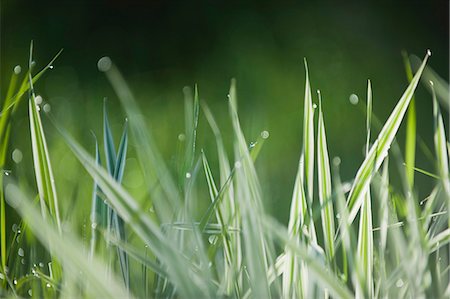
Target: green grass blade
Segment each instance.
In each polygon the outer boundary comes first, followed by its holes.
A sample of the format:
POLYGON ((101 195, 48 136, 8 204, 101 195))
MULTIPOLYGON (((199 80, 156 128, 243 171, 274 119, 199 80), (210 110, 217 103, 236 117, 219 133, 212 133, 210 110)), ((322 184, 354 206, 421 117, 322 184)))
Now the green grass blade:
MULTIPOLYGON (((414 186, 414 170, 415 164, 416 142, 416 115, 415 100, 413 95, 407 111, 406 138, 405 147, 405 162, 407 166, 407 176, 410 187, 414 186)), ((408 83, 412 83, 413 75, 410 62, 408 56, 407 52, 402 52, 406 75, 408 83)))
POLYGON ((377 139, 373 144, 368 154, 357 172, 353 185, 347 200, 350 211, 349 221, 353 222, 362 204, 374 172, 378 170, 387 154, 400 125, 409 103, 417 86, 421 75, 428 59, 431 54, 428 52, 424 59, 422 64, 402 96, 380 132, 377 139))
POLYGON ((322 207, 321 212, 322 223, 324 239, 325 239, 325 252, 330 263, 332 263, 335 254, 334 249, 335 245, 334 243, 335 229, 333 208, 331 186, 331 174, 326 137, 320 92, 319 93, 319 114, 317 134, 318 134, 317 141, 317 159, 318 175, 319 197, 320 203, 322 207))

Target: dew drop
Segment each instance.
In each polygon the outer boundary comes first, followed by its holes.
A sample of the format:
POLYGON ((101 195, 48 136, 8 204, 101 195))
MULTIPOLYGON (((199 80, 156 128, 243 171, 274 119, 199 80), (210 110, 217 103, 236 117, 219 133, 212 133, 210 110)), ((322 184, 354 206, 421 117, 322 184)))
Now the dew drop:
POLYGON ((55 66, 51 65, 50 64, 49 69, 53 69, 54 67, 55 66))
POLYGON ((188 171, 185 175, 186 178, 189 179, 191 178, 191 173, 189 172, 188 171))
POLYGON ((106 72, 106 71, 110 70, 111 66, 112 66, 112 62, 110 58, 106 56, 101 58, 100 58, 97 64, 98 69, 102 72, 106 72))
POLYGON ((249 146, 250 149, 255 147, 257 143, 255 142, 251 142, 249 146))
POLYGON ((36 106, 38 113, 41 109, 40 106, 36 106))
POLYGON ((19 228, 17 231, 17 234, 21 234, 21 230, 19 228))
POLYGON ((17 148, 13 150, 12 155, 12 160, 17 164, 21 162, 23 158, 23 156, 22 152, 18 149, 17 148))
POLYGON ((341 160, 340 157, 336 156, 337 157, 334 157, 332 161, 335 166, 339 166, 341 164, 341 160))
POLYGON ((427 50, 427 54, 430 58, 431 57, 432 53, 430 49, 427 50))
POLYGON ((35 97, 35 101, 36 105, 41 105, 43 101, 42 97, 39 95, 35 97))
POLYGON ((49 113, 51 110, 51 105, 47 103, 43 106, 43 109, 45 113, 49 113))
POLYGON ((16 233, 18 229, 18 225, 14 223, 12 226, 12 230, 15 234, 16 233))
POLYGON ((44 263, 40 262, 39 263, 39 267, 43 268, 44 267, 44 263))
POLYGON ((34 67, 36 64, 36 62, 35 61, 31 61, 30 67, 34 67))
POLYGON ((22 70, 20 65, 16 65, 14 68, 14 73, 17 75, 21 73, 21 69, 22 70))
POLYGON ((32 289, 29 289, 28 291, 28 295, 31 296, 32 296, 32 289))
POLYGON ((261 132, 261 136, 264 140, 265 139, 269 138, 270 135, 268 131, 265 130, 261 132))
POLYGON ((4 168, 3 172, 5 176, 9 176, 11 174, 11 170, 5 170, 4 168))
POLYGON ((402 279, 398 279, 396 282, 396 286, 397 288, 401 288, 404 284, 403 280, 402 279))
POLYGON ((336 218, 339 219, 340 219, 340 214, 338 214, 340 213, 336 214, 336 218))
POLYGON ((349 102, 353 105, 357 105, 359 101, 359 99, 357 95, 355 94, 351 94, 349 97, 349 102))
POLYGON ((317 108, 317 104, 315 103, 314 102, 312 106, 314 110, 315 109, 317 108))
POLYGON ((19 248, 18 251, 18 255, 22 257, 24 257, 24 252, 23 248, 19 248))
POLYGON ((15 278, 13 281, 14 285, 17 285, 17 280, 15 278))
POLYGON ((238 169, 242 166, 240 161, 236 161, 234 165, 236 169, 238 169))
POLYGON ((0 280, 4 280, 5 276, 1 273, 0 274, 0 280))
POLYGON ((96 221, 95 223, 94 221, 91 225, 92 230, 93 229, 96 229, 97 225, 96 221))
POLYGON ((21 264, 24 265, 25 265, 25 259, 22 258, 21 260, 21 264))
POLYGON ((185 134, 181 133, 178 135, 178 140, 180 141, 184 141, 186 138, 185 134))
POLYGON ((51 288, 51 286, 48 282, 46 285, 47 288, 51 288))

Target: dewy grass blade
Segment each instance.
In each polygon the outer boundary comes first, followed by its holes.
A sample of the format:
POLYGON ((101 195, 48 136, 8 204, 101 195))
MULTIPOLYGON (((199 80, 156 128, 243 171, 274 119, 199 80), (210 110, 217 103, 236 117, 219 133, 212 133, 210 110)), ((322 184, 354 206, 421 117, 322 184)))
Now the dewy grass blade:
POLYGON ((81 242, 69 232, 65 232, 63 237, 59 232, 49 221, 41 216, 34 206, 20 190, 15 184, 11 183, 6 186, 6 197, 10 205, 24 218, 35 235, 48 250, 53 252, 57 258, 63 262, 65 267, 75 273, 83 284, 88 286, 87 291, 91 296, 99 298, 131 298, 130 294, 122 288, 115 278, 111 277, 107 280, 106 270, 104 265, 99 262, 95 257, 88 260, 84 254, 85 250, 81 242))
POLYGON ((317 134, 317 160, 318 174, 319 196, 320 203, 322 207, 321 212, 322 223, 324 239, 325 239, 325 251, 329 262, 332 263, 335 255, 334 248, 335 247, 334 243, 335 229, 333 208, 331 187, 331 175, 326 136, 323 116, 321 95, 318 90, 319 100, 319 114, 317 134))
POLYGON ((399 101, 380 132, 377 139, 373 144, 368 154, 359 169, 357 173, 347 200, 350 213, 349 221, 353 222, 364 200, 364 196, 367 191, 374 172, 378 170, 387 154, 400 125, 407 108, 416 88, 427 61, 432 52, 428 51, 423 61, 421 66, 399 101))

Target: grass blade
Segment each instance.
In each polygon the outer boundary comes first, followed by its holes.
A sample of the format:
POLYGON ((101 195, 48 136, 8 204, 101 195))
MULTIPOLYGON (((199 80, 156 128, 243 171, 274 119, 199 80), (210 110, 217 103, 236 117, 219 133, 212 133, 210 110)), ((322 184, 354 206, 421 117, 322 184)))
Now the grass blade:
POLYGON ((320 93, 318 91, 319 99, 319 110, 317 146, 317 160, 318 174, 319 196, 320 203, 322 207, 321 210, 322 225, 325 242, 325 251, 329 262, 332 263, 335 254, 334 249, 334 241, 335 231, 333 205, 331 194, 331 174, 329 160, 326 137, 322 108, 322 103, 320 93))
MULTIPOLYGON (((405 147, 405 162, 407 166, 407 176, 410 187, 414 186, 414 173, 415 163, 416 141, 416 115, 415 100, 413 95, 407 111, 406 138, 405 147)), ((410 62, 408 56, 407 52, 402 52, 403 59, 408 83, 412 83, 413 75, 410 62)))
POLYGON ((368 154, 357 172, 353 185, 347 200, 350 211, 349 221, 353 222, 364 200, 364 196, 368 188, 374 172, 378 170, 387 154, 409 104, 427 61, 432 52, 428 51, 423 61, 421 66, 399 101, 380 132, 377 139, 373 144, 368 154))

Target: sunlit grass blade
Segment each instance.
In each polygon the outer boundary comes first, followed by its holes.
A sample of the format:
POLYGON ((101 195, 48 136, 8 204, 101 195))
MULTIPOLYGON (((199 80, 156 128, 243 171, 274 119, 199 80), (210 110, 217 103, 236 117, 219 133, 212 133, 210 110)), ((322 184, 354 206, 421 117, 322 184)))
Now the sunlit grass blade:
POLYGON ((40 116, 34 92, 32 90, 29 101, 29 114, 31 138, 34 165, 36 181, 38 189, 41 206, 41 212, 45 218, 48 209, 52 218, 56 223, 57 229, 61 234, 61 222, 59 212, 55 183, 49 155, 48 148, 40 116))
MULTIPOLYGON (((406 171, 408 180, 410 187, 414 186, 414 170, 415 164, 416 142, 416 115, 415 100, 413 95, 407 111, 406 135, 405 150, 405 162, 408 167, 406 171)), ((404 50, 402 53, 405 69, 407 79, 410 84, 414 76, 413 75, 410 62, 407 54, 404 50)))
POLYGON ((335 255, 334 248, 335 247, 334 240, 335 232, 334 217, 331 187, 331 175, 325 129, 320 92, 318 92, 319 98, 319 113, 317 135, 317 161, 318 175, 319 197, 321 208, 321 213, 323 232, 325 247, 325 251, 329 262, 332 263, 335 255))
MULTIPOLYGON (((309 72, 306 60, 305 58, 304 60, 306 75, 304 103, 303 135, 303 144, 302 153, 304 160, 304 179, 302 179, 305 187, 305 192, 308 204, 308 208, 312 209, 313 196, 314 182, 314 140, 314 110, 312 102, 312 97, 310 84, 309 77, 309 72)), ((310 226, 311 225, 310 229, 314 232, 314 224, 311 220, 310 226)), ((316 236, 312 236, 313 240, 316 236)))
POLYGON ((413 95, 431 52, 428 51, 421 66, 402 96, 380 132, 377 139, 373 144, 368 154, 357 172, 353 185, 347 200, 350 213, 349 221, 353 222, 364 200, 364 196, 368 189, 374 172, 378 170, 389 151, 391 144, 396 134, 413 95))
POLYGON ((74 273, 83 284, 83 285, 88 286, 87 291, 91 296, 99 298, 130 298, 131 296, 127 291, 123 289, 114 277, 107 278, 105 266, 98 261, 95 257, 91 259, 86 258, 84 249, 81 241, 77 240, 72 234, 67 232, 62 236, 52 223, 42 217, 31 202, 15 184, 11 183, 6 186, 6 197, 9 203, 27 222, 34 234, 48 250, 52 252, 59 260, 63 262, 65 273, 69 272, 74 273))
MULTIPOLYGON (((361 288, 362 294, 358 294, 359 287, 357 289, 357 293, 358 297, 373 298, 373 252, 374 254, 373 245, 373 236, 372 213, 372 205, 370 191, 370 187, 365 192, 360 217, 357 251, 358 264, 360 264, 363 272, 363 284, 361 288)), ((367 105, 366 128, 367 133, 366 146, 366 156, 369 154, 371 125, 372 105, 372 92, 370 80, 369 79, 367 90, 367 105)))

